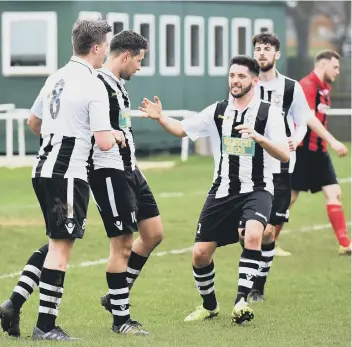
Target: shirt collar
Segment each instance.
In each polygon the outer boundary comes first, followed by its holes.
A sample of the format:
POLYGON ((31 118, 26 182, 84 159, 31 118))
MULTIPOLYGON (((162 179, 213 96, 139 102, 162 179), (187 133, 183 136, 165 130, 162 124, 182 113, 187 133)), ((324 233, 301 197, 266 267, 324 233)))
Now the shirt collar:
POLYGON ((275 78, 272 80, 268 81, 264 81, 260 80, 259 85, 268 85, 268 90, 274 90, 278 88, 275 86, 278 86, 280 82, 284 77, 278 70, 275 70, 276 74, 275 78))
POLYGON ((91 64, 90 64, 85 60, 81 58, 76 56, 72 56, 70 60, 70 62, 74 62, 84 66, 87 67, 92 74, 95 73, 95 70, 91 64))
POLYGON ((236 111, 240 112, 240 113, 244 111, 255 107, 258 101, 259 99, 260 101, 260 97, 258 97, 257 92, 256 94, 255 92, 253 97, 245 109, 241 110, 241 111, 235 108, 234 103, 233 105, 235 98, 231 95, 233 94, 229 93, 229 99, 228 97, 229 103, 229 107, 232 111, 236 111))
POLYGON ((117 78, 110 70, 105 67, 103 67, 97 70, 97 71, 102 73, 112 78, 113 80, 121 85, 124 85, 125 83, 125 81, 121 78, 117 78))
POLYGON ((317 84, 319 88, 323 90, 325 89, 330 90, 330 85, 327 83, 323 83, 315 73, 316 72, 312 71, 309 76, 310 76, 311 79, 317 84))

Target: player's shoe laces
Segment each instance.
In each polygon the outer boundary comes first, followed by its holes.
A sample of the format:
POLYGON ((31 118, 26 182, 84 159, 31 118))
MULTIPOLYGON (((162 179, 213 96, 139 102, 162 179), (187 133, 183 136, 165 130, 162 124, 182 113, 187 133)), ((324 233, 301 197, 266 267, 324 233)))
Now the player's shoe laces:
POLYGON ((77 338, 71 337, 68 333, 58 326, 57 326, 53 328, 53 329, 46 333, 37 327, 36 326, 33 330, 32 339, 35 340, 48 340, 67 341, 71 341, 80 340, 77 338))
POLYGON ((232 312, 232 322, 236 323, 237 324, 241 324, 246 321, 250 321, 254 318, 254 314, 251 308, 249 308, 248 304, 243 297, 241 299, 237 304, 236 303, 232 312))
POLYGON ((345 247, 341 246, 339 248, 338 254, 341 255, 346 255, 351 256, 352 250, 352 241, 349 246, 345 247))
POLYGON ((248 301, 251 302, 256 303, 263 302, 264 300, 264 293, 263 293, 257 289, 252 289, 248 297, 248 301))
POLYGON ((275 250, 275 256, 282 257, 290 256, 293 255, 289 252, 284 250, 278 245, 276 245, 275 250))
POLYGON ((110 300, 110 294, 108 293, 100 298, 101 302, 101 306, 102 306, 108 311, 111 313, 112 313, 112 306, 110 300))
POLYGON ((201 306, 197 306, 196 310, 187 316, 184 320, 185 322, 194 321, 200 321, 204 320, 211 319, 219 315, 219 305, 213 310, 208 310, 203 307, 203 305, 199 305, 201 306))
POLYGON ((112 330, 114 332, 120 334, 131 335, 135 335, 144 336, 149 335, 149 332, 145 331, 142 329, 142 325, 136 321, 130 319, 125 323, 121 325, 117 326, 116 327, 113 323, 112 330))
POLYGON ((8 298, 0 307, 0 314, 1 324, 3 331, 8 333, 9 336, 18 337, 20 337, 20 312, 16 311, 14 309, 12 301, 8 298))

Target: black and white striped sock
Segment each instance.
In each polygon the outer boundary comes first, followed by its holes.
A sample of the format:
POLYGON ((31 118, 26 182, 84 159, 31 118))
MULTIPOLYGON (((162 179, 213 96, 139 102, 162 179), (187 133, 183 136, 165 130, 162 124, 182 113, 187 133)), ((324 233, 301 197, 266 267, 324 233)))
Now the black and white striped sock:
POLYGON ((257 274, 261 257, 261 251, 257 250, 251 250, 244 248, 242 252, 239 264, 239 275, 238 288, 238 292, 235 304, 243 298, 247 301, 248 294, 249 294, 252 288, 255 277, 257 274))
POLYGON ((107 272, 106 277, 109 288, 110 300, 112 308, 112 312, 115 326, 119 326, 125 323, 130 318, 129 309, 129 288, 126 279, 126 272, 120 273, 111 273, 107 272))
POLYGON ((254 288, 260 291, 261 294, 264 294, 264 289, 267 278, 270 270, 275 253, 275 240, 273 243, 267 244, 262 245, 261 258, 261 260, 259 266, 258 271, 254 284, 254 288))
POLYGON ((126 278, 130 289, 139 275, 143 267, 147 261, 149 257, 145 257, 138 254, 132 251, 131 250, 130 258, 129 256, 127 267, 127 271, 126 278))
POLYGON ((35 288, 39 285, 39 281, 41 273, 46 256, 48 252, 48 243, 39 249, 34 252, 28 260, 22 272, 17 284, 14 289, 12 295, 11 293, 10 300, 12 301, 14 309, 19 312, 23 305, 33 292, 35 288))
POLYGON ((37 323, 37 327, 44 332, 48 332, 54 328, 56 319, 58 315, 59 310, 59 306, 63 295, 64 287, 63 289, 64 284, 65 272, 58 270, 54 270, 43 267, 40 279, 39 287, 40 293, 40 301, 39 314, 37 323))
POLYGON ((217 303, 215 293, 215 288, 214 283, 215 273, 214 262, 212 261, 208 266, 201 268, 196 268, 193 264, 193 273, 195 281, 198 291, 201 296, 203 300, 203 307, 208 310, 213 310, 217 307, 217 303))

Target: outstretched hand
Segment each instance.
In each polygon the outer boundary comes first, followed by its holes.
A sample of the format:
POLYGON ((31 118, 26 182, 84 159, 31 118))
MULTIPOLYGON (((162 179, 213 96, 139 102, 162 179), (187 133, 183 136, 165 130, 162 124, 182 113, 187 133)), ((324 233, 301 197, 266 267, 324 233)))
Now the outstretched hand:
POLYGON ((145 117, 147 117, 158 120, 161 118, 162 110, 162 105, 159 98, 156 96, 154 96, 154 102, 150 101, 147 97, 142 100, 141 107, 140 105, 139 110, 143 112, 145 117))

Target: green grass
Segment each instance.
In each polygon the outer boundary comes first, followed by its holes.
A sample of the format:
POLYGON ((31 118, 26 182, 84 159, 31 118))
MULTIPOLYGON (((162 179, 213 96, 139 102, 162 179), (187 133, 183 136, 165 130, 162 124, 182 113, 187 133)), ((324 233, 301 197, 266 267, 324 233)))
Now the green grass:
MULTIPOLYGON (((217 298, 220 304, 220 316, 212 321, 187 324, 182 321, 200 302, 192 277, 190 252, 151 257, 131 293, 131 313, 133 318, 143 323, 143 327, 151 332, 151 336, 145 338, 118 336, 110 332, 111 316, 99 306, 99 297, 106 292, 105 264, 86 267, 72 267, 67 273, 64 297, 57 322, 74 336, 83 337, 82 341, 71 343, 70 346, 146 346, 161 347, 182 346, 301 347, 346 347, 351 345, 350 332, 350 258, 337 256, 337 243, 331 228, 306 232, 301 232, 303 226, 325 225, 329 223, 325 211, 323 194, 302 194, 291 214, 291 221, 286 227, 291 231, 281 236, 281 246, 293 252, 293 257, 276 258, 269 278, 265 302, 254 306, 256 318, 247 326, 234 326, 229 322, 237 287, 237 269, 241 246, 233 245, 219 249, 215 257, 217 298)), ((192 247, 198 217, 212 178, 212 158, 192 157, 185 163, 178 162, 178 157, 165 157, 165 160, 177 160, 176 166, 170 170, 155 170, 146 172, 147 179, 156 196, 164 223, 165 239, 155 252, 192 247), (165 197, 161 193, 183 192, 182 197, 165 197)), ((46 242, 41 214, 31 187, 30 168, 18 169, 0 169, 0 275, 20 271, 31 252, 46 242)), ((84 261, 92 261, 108 257, 108 242, 95 207, 91 203, 88 217, 87 230, 84 240, 76 243, 71 264, 77 265, 84 261)), ((57 343, 31 341, 29 337, 36 321, 38 306, 38 290, 23 308, 21 317, 22 339, 12 339, 0 331, 0 346, 57 346, 57 343)), ((338 176, 342 178, 350 177, 351 160, 333 157, 338 176)), ((0 302, 8 297, 17 281, 17 277, 0 279, 0 302)), ((343 201, 347 219, 351 221, 351 183, 342 183, 343 201)))

